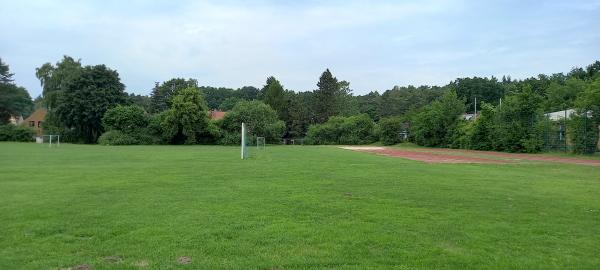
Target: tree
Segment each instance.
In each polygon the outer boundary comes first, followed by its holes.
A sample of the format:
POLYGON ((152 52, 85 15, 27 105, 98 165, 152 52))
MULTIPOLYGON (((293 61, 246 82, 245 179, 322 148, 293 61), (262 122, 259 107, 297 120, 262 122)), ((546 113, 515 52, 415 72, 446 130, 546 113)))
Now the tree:
POLYGON ((540 152, 543 146, 543 128, 541 120, 544 118, 540 110, 542 97, 534 91, 530 85, 524 84, 521 89, 507 96, 504 102, 496 111, 496 118, 494 132, 496 137, 495 142, 495 148, 499 150, 513 152, 540 152))
POLYGON ((401 132, 406 131, 406 120, 402 117, 391 117, 389 118, 383 118, 379 123, 379 129, 380 127, 379 136, 380 140, 382 144, 387 145, 391 145, 399 143, 404 139, 401 136, 401 132))
POLYGON ((151 109, 151 100, 149 96, 143 95, 139 95, 132 93, 130 93, 128 98, 129 100, 129 102, 128 103, 136 105, 141 107, 146 111, 150 111, 151 109))
POLYGON ((583 92, 586 86, 586 82, 582 80, 574 78, 568 78, 564 84, 553 82, 549 85, 546 91, 546 99, 544 103, 544 108, 546 112, 550 112, 568 109, 572 108, 579 93, 583 92))
POLYGON ((460 121, 460 117, 464 111, 464 100, 460 100, 454 91, 450 91, 439 99, 424 107, 423 110, 415 115, 412 122, 411 135, 417 144, 425 146, 434 146, 447 147, 452 144, 452 138, 457 126, 460 121))
POLYGON ((11 116, 28 115, 32 112, 33 108, 33 103, 29 94, 23 87, 19 87, 12 84, 8 84, 0 83, 0 124, 8 123, 11 116))
POLYGON ((208 108, 200 90, 194 87, 190 87, 181 90, 173 97, 171 107, 166 113, 161 124, 163 134, 169 143, 174 144, 193 144, 213 141, 218 135, 218 131, 214 125, 208 120, 208 108))
POLYGON ((577 110, 570 121, 571 140, 573 144, 573 150, 577 153, 593 153, 597 150, 600 120, 600 76, 597 76, 594 80, 589 83, 584 91, 579 94, 575 102, 577 110))
POLYGON ((9 66, 0 60, 0 124, 8 123, 11 116, 28 115, 33 109, 33 103, 29 94, 25 88, 17 86, 13 84, 12 73, 10 73, 9 66))
POLYGON ((262 95, 261 94, 262 101, 266 104, 270 106, 277 112, 279 119, 285 119, 285 111, 286 99, 283 86, 281 84, 275 77, 272 76, 267 78, 266 84, 264 86, 261 91, 262 95))
POLYGON ((142 129, 146 128, 148 124, 148 117, 145 111, 142 107, 135 105, 119 105, 106 111, 102 119, 103 125, 106 131, 113 130, 118 130, 128 134, 133 134, 137 133, 142 129))
POLYGON ((287 110, 286 126, 287 128, 286 136, 290 138, 299 138, 304 137, 311 123, 313 123, 314 115, 313 110, 311 110, 311 104, 313 104, 313 92, 302 92, 296 93, 292 91, 287 91, 289 103, 287 110))
POLYGON ((157 82, 151 93, 150 100, 150 104, 151 112, 157 113, 169 109, 171 105, 172 99, 180 90, 192 87, 192 88, 197 88, 198 86, 197 80, 191 79, 186 80, 182 78, 174 78, 159 84, 157 82))
POLYGON ((475 119, 473 123, 471 132, 468 144, 471 149, 482 150, 495 150, 496 134, 496 109, 493 105, 483 102, 481 106, 481 110, 479 116, 475 119))
POLYGON ((395 86, 393 89, 385 91, 378 100, 378 113, 379 117, 383 117, 402 116, 406 114, 410 111, 419 109, 437 99, 446 92, 446 88, 423 86, 415 87, 410 85, 406 87, 401 87, 395 86))
MULTIPOLYGON (((474 112, 475 108, 475 97, 478 103, 485 102, 491 104, 499 104, 499 100, 504 94, 504 87, 497 79, 493 77, 490 79, 486 78, 475 77, 471 78, 459 78, 450 83, 449 87, 457 93, 459 99, 465 100, 465 102, 467 112, 474 112)), ((477 104, 478 108, 481 105, 477 104)))
POLYGON ((337 84, 339 84, 339 89, 336 98, 335 111, 335 115, 350 116, 354 115, 359 114, 359 110, 358 99, 352 95, 352 90, 350 87, 350 83, 346 81, 341 81, 337 84))
POLYGON ((238 97, 230 97, 226 99, 219 105, 218 109, 222 111, 229 111, 239 102, 244 100, 238 97))
POLYGON ((8 65, 2 61, 1 57, 0 59, 0 83, 3 84, 8 84, 12 83, 13 80, 12 77, 14 74, 10 73, 8 65))
POLYGON ((381 99, 381 95, 376 91, 374 91, 362 96, 357 96, 358 103, 359 113, 365 113, 369 115, 373 120, 378 121, 380 120, 379 110, 381 99))
POLYGON ((306 136, 306 143, 311 144, 366 144, 375 142, 377 139, 377 126, 369 116, 365 114, 356 115, 347 117, 339 116, 333 116, 326 123, 312 125, 310 126, 306 136))
POLYGON ((64 89, 66 81, 73 80, 73 76, 77 76, 81 73, 82 67, 80 60, 76 60, 71 57, 65 55, 61 61, 57 62, 55 66, 49 63, 45 63, 40 67, 36 69, 36 76, 40 81, 43 90, 42 95, 47 106, 51 109, 56 106, 57 98, 64 89))
POLYGON ((332 74, 327 68, 322 74, 317 85, 318 89, 313 92, 315 97, 314 102, 315 119, 317 123, 323 123, 327 121, 330 117, 335 115, 336 111, 336 100, 338 96, 338 92, 340 91, 340 86, 337 79, 332 74))
POLYGON ((241 140, 240 135, 242 122, 246 124, 250 133, 250 141, 254 141, 255 137, 258 136, 265 137, 267 142, 275 143, 279 141, 285 129, 285 125, 284 122, 278 119, 277 112, 271 107, 260 101, 244 101, 237 103, 231 111, 226 114, 221 124, 221 126, 225 133, 222 142, 224 144, 238 144, 241 140))
MULTIPOLYGON (((56 94, 54 97, 53 106, 48 114, 55 116, 58 121, 67 128, 74 129, 79 139, 86 143, 95 143, 104 130, 102 123, 102 118, 107 110, 112 107, 126 102, 127 96, 124 91, 124 86, 120 81, 118 73, 102 65, 88 66, 74 71, 73 73, 61 78, 60 85, 60 90, 51 90, 56 94)), ((47 81, 55 83, 54 73, 47 81)))
POLYGON ((204 86, 199 88, 202 92, 206 102, 209 109, 215 109, 219 108, 222 103, 227 99, 235 96, 235 90, 230 88, 218 87, 220 88, 204 86))
POLYGON ((251 86, 245 86, 236 90, 235 95, 237 97, 244 100, 253 100, 258 98, 258 93, 259 95, 260 90, 255 87, 251 86))

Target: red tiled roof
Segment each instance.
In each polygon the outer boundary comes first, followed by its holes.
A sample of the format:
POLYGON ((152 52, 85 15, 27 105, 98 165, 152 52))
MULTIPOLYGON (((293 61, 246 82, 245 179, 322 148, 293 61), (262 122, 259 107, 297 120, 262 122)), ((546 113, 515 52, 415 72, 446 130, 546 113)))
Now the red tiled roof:
POLYGON ((209 116, 210 119, 215 120, 219 120, 223 119, 226 113, 227 112, 214 110, 212 111, 210 111, 209 116))

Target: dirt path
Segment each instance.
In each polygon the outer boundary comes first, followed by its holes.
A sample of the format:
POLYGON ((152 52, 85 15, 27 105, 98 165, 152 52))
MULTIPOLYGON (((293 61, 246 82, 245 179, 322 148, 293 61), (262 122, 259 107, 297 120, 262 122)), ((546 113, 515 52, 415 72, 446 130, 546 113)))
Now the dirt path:
POLYGON ((425 151, 436 153, 454 154, 483 156, 496 157, 505 159, 510 160, 519 160, 536 161, 553 162, 571 164, 587 165, 596 166, 600 166, 600 160, 580 158, 574 157, 562 157, 537 154, 508 153, 502 152, 483 151, 475 150, 448 149, 444 148, 424 148, 425 151))
POLYGON ((493 163, 498 164, 511 163, 511 161, 478 157, 473 157, 449 154, 447 153, 436 153, 395 149, 383 147, 361 147, 350 146, 341 148, 345 149, 382 155, 405 158, 407 159, 429 163, 493 163))
POLYGON ((347 146, 341 148, 357 151, 404 158, 429 163, 497 163, 495 164, 512 163, 526 161, 557 162, 556 163, 574 164, 596 166, 600 166, 600 160, 571 157, 558 157, 540 154, 524 154, 497 152, 488 151, 468 150, 440 148, 428 148, 400 149, 384 147, 375 147, 347 146))

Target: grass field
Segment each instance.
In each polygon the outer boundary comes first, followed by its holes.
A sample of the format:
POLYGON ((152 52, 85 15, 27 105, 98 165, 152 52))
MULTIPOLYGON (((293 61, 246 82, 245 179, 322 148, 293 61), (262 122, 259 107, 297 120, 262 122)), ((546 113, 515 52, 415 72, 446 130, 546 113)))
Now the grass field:
POLYGON ((0 269, 57 269, 86 265, 96 269, 600 269, 600 167, 553 164, 430 164, 327 147, 272 146, 244 161, 239 160, 239 148, 215 146, 146 146, 112 147, 64 144, 55 149, 35 144, 0 143, 0 269), (182 256, 190 257, 192 263, 181 265, 176 261, 182 256))

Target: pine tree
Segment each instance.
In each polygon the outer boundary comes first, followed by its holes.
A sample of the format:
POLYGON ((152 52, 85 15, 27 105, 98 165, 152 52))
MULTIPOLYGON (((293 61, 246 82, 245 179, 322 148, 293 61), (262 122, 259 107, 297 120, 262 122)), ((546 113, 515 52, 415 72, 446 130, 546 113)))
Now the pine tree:
POLYGON ((277 112, 280 119, 284 119, 285 115, 286 100, 284 91, 283 87, 279 81, 274 77, 272 76, 267 78, 266 84, 261 91, 262 93, 262 98, 263 102, 270 106, 277 112))
POLYGON ((318 88, 314 93, 315 97, 314 102, 315 120, 319 123, 323 123, 327 121, 331 116, 335 115, 337 105, 336 101, 340 87, 337 78, 333 77, 332 73, 327 68, 322 74, 317 84, 318 88))

